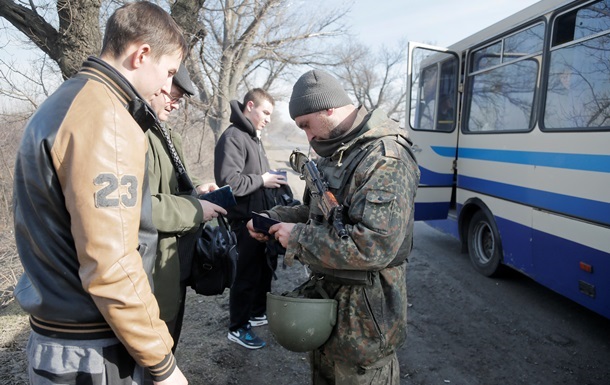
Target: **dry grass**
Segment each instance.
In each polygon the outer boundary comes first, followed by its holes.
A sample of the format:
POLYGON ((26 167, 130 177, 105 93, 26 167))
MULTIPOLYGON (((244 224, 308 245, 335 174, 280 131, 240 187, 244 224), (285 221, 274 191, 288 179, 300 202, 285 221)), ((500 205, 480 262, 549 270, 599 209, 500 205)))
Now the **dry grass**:
POLYGON ((0 309, 5 307, 12 301, 14 288, 18 278, 23 271, 16 251, 16 248, 12 230, 5 227, 0 235, 0 309))
POLYGON ((12 196, 13 174, 16 152, 21 139, 24 123, 24 119, 7 119, 4 120, 6 124, 0 132, 0 309, 4 307, 10 303, 12 299, 12 293, 18 277, 22 274, 21 265, 17 255, 13 231, 12 206, 12 196))

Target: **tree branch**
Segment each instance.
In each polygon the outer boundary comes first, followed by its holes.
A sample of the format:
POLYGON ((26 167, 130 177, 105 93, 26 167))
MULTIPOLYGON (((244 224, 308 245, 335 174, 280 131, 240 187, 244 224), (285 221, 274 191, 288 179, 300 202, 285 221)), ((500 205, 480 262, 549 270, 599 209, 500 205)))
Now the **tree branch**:
POLYGON ((20 5, 10 0, 0 0, 0 17, 4 18, 8 21, 16 28, 26 36, 38 47, 45 53, 54 60, 59 60, 60 52, 56 49, 59 36, 57 30, 36 12, 35 8, 30 9, 20 5))

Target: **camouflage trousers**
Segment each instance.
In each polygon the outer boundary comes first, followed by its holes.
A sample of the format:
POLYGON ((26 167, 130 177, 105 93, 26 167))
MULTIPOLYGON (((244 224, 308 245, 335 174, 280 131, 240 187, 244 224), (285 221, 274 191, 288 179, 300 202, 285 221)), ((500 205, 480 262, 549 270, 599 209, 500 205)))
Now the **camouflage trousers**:
POLYGON ((399 365, 396 352, 368 366, 360 366, 353 364, 340 363, 332 361, 319 350, 308 353, 312 372, 312 385, 400 385, 399 365))

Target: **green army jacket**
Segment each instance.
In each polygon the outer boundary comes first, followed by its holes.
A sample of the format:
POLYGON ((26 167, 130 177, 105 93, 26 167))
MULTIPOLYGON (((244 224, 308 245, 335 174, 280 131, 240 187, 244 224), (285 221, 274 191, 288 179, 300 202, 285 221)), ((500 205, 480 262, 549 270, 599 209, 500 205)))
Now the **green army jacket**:
MULTIPOLYGON (((199 202, 194 196, 186 195, 176 195, 179 189, 175 170, 159 127, 156 126, 146 132, 149 142, 149 148, 147 153, 148 163, 148 169, 152 202, 153 223, 158 231, 158 242, 155 265, 153 271, 154 293, 160 308, 161 318, 165 321, 169 321, 175 318, 179 309, 180 299, 180 264, 178 252, 177 236, 196 230, 203 221, 203 211, 199 202)), ((181 136, 166 126, 176 150, 195 186, 202 184, 189 173, 183 156, 181 136)))
POLYGON ((317 267, 325 269, 370 271, 372 278, 372 285, 352 285, 322 280, 323 285, 328 294, 338 301, 337 323, 330 338, 321 348, 326 355, 339 362, 346 362, 364 366, 371 364, 391 354, 405 340, 407 299, 406 282, 406 263, 388 268, 399 252, 406 258, 410 249, 413 224, 414 199, 419 179, 419 172, 416 162, 405 147, 396 140, 400 135, 406 140, 407 133, 378 109, 366 116, 356 129, 361 133, 349 142, 341 145, 331 157, 319 159, 317 163, 329 182, 329 189, 336 195, 342 195, 348 239, 342 241, 328 223, 316 221, 320 214, 314 196, 309 206, 277 207, 269 211, 270 216, 283 222, 297 223, 293 229, 287 246, 286 259, 294 257, 315 271, 317 267), (340 170, 349 158, 362 151, 368 151, 365 157, 359 160, 352 174, 338 187, 333 177, 344 174, 340 170))

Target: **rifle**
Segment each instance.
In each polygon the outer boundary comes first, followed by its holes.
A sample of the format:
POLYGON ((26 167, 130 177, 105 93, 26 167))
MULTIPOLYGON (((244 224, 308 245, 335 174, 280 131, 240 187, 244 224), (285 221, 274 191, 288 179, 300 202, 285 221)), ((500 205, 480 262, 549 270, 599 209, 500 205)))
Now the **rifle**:
POLYGON ((332 225, 338 236, 342 239, 348 239, 348 233, 342 221, 342 217, 343 205, 339 204, 333 193, 329 191, 327 182, 325 182, 314 161, 310 160, 307 156, 298 150, 294 150, 290 156, 290 164, 293 170, 300 174, 300 178, 304 180, 313 197, 318 197, 318 205, 327 221, 332 225))

